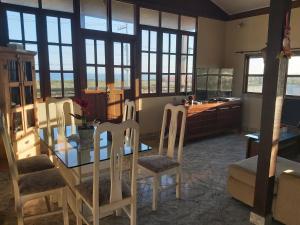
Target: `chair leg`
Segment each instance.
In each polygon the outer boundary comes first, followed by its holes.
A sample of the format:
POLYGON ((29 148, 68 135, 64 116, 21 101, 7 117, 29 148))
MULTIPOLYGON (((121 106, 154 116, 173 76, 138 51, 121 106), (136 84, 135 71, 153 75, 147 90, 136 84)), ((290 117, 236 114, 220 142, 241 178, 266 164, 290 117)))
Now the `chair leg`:
POLYGON ((153 179, 153 193, 152 206, 152 210, 155 211, 157 210, 158 193, 159 189, 158 191, 159 187, 159 176, 154 176, 153 179))
POLYGON ((137 211, 136 200, 134 200, 131 205, 130 220, 130 225, 136 225, 137 221, 137 215, 136 217, 137 211))
POLYGON ((67 195, 67 188, 64 188, 61 192, 62 197, 61 198, 63 211, 63 215, 64 225, 69 225, 69 219, 68 210, 67 195))
POLYGON ((76 224, 78 225, 82 225, 82 220, 80 216, 81 213, 82 215, 82 200, 80 198, 78 194, 76 194, 76 224))
POLYGON ((177 171, 176 176, 176 198, 179 199, 181 198, 181 170, 180 167, 177 171))
POLYGON ((16 207, 17 217, 17 219, 18 225, 24 225, 24 217, 22 205, 19 203, 18 203, 16 207))

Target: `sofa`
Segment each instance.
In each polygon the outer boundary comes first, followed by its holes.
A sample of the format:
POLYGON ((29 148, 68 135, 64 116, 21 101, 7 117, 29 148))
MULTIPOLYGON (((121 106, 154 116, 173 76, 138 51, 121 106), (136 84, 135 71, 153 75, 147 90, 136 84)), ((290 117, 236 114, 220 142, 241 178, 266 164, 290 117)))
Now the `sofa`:
MULTIPOLYGON (((300 225, 300 163, 295 162, 284 158, 278 157, 276 167, 274 194, 273 203, 273 218, 287 225, 300 225)), ((252 207, 254 203, 254 198, 257 164, 257 156, 234 163, 229 166, 229 173, 227 185, 228 191, 232 197, 252 207)))

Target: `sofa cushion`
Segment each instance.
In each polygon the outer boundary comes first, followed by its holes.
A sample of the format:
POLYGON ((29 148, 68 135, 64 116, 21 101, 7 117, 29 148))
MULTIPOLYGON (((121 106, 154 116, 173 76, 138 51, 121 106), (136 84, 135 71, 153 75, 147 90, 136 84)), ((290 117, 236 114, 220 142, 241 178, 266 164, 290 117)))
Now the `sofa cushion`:
MULTIPOLYGON (((255 185, 256 178, 257 164, 257 156, 237 162, 229 166, 229 176, 233 177, 233 178, 250 186, 254 187, 255 185)), ((281 157, 277 157, 276 172, 276 181, 277 181, 279 177, 283 172, 291 170, 294 171, 300 172, 300 163, 295 162, 281 157)), ((278 187, 275 187, 275 191, 276 189, 278 187)))

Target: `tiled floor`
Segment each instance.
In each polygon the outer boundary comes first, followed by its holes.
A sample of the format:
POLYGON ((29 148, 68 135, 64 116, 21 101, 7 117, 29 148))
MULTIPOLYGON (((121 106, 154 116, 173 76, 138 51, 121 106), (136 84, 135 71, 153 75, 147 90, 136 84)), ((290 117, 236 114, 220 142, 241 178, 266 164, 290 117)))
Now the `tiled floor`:
MULTIPOLYGON (((227 194, 226 190, 227 168, 230 163, 243 159, 245 155, 246 140, 242 135, 232 134, 204 140, 186 145, 184 149, 184 156, 182 190, 183 191, 182 200, 176 200, 175 195, 175 188, 169 189, 161 193, 157 212, 151 212, 151 179, 144 179, 139 181, 138 200, 138 225, 248 225, 250 209, 246 206, 233 199, 227 194)), ((7 173, 0 172, 0 225, 15 224, 14 202, 7 173)), ((26 224, 35 225, 51 225, 62 224, 61 216, 57 216, 36 221, 29 222, 26 224)), ((113 217, 115 216, 104 219, 101 224, 106 225, 122 225, 129 224, 129 220, 125 216, 117 217, 113 217)), ((47 209, 43 201, 30 203, 26 209, 26 213, 30 213, 47 209)), ((173 179, 170 177, 162 177, 162 184, 172 183, 173 179)), ((70 213, 70 225, 75 224, 74 214, 70 213)))

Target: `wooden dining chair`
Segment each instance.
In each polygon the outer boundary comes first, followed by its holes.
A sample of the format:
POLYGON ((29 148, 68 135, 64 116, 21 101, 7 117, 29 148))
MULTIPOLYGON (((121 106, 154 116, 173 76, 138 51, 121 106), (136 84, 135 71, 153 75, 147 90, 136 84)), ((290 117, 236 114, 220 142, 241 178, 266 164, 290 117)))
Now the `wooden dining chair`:
POLYGON ((55 168, 49 169, 28 173, 21 175, 18 170, 17 165, 10 140, 7 130, 5 126, 5 119, 1 111, 0 113, 0 135, 2 139, 6 153, 8 161, 13 186, 18 225, 23 225, 25 221, 32 219, 36 219, 41 217, 50 216, 60 213, 64 214, 63 215, 64 221, 64 225, 69 225, 67 199, 66 201, 67 187, 65 181, 58 170, 55 168), (46 197, 51 195, 60 195, 62 203, 62 209, 57 210, 37 215, 29 216, 25 217, 23 211, 25 203, 32 200, 46 197))
MULTIPOLYGON (((136 121, 136 109, 135 102, 130 100, 126 99, 124 105, 123 118, 122 120, 123 122, 127 120, 132 120, 136 121)), ((131 129, 127 129, 125 134, 126 140, 127 141, 131 144, 132 142, 132 131, 131 129)))
POLYGON ((159 186, 162 175, 169 175, 176 174, 176 197, 179 199, 181 195, 181 167, 183 151, 184 136, 185 132, 186 116, 186 108, 182 105, 178 106, 174 106, 170 104, 166 104, 164 111, 163 120, 160 138, 159 151, 158 155, 147 156, 139 158, 138 163, 138 167, 142 170, 149 174, 153 177, 153 195, 152 210, 156 210, 157 206, 159 186), (166 154, 164 152, 164 141, 167 137, 168 142, 166 154), (170 120, 167 136, 166 133, 168 117, 168 113, 171 115, 170 120), (179 136, 179 142, 177 148, 177 154, 175 151, 176 145, 176 141, 179 136), (182 122, 180 123, 180 130, 178 126, 178 121, 182 122))
POLYGON ((94 153, 93 178, 83 182, 75 187, 76 191, 76 209, 77 225, 81 225, 82 221, 89 224, 99 225, 99 219, 108 213, 116 211, 118 216, 120 212, 123 209, 130 219, 130 225, 136 225, 136 188, 137 166, 139 139, 139 125, 134 121, 128 120, 120 124, 104 123, 97 126, 94 136, 94 153), (131 179, 130 186, 124 181, 123 165, 124 143, 125 143, 124 134, 127 128, 134 129, 134 144, 132 148, 132 154, 131 179), (100 153, 99 145, 100 139, 100 134, 107 131, 112 135, 112 144, 110 150, 110 165, 109 174, 105 174, 105 172, 99 170, 100 158, 99 159, 100 153), (93 223, 90 223, 82 211, 82 202, 92 211, 93 223))
POLYGON ((66 118, 68 117, 70 118, 71 126, 71 133, 72 135, 76 134, 76 129, 75 118, 69 114, 73 114, 74 116, 74 109, 73 100, 69 98, 62 98, 56 102, 56 116, 58 128, 59 132, 63 132, 61 133, 65 134, 66 118), (70 111, 68 112, 66 112, 66 106, 68 106, 70 111))

